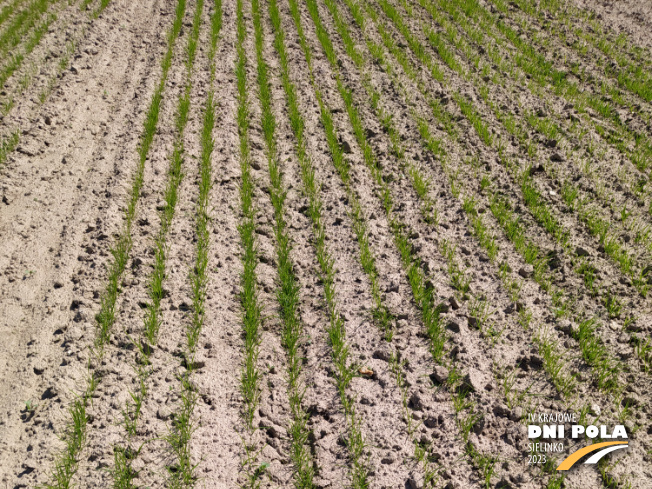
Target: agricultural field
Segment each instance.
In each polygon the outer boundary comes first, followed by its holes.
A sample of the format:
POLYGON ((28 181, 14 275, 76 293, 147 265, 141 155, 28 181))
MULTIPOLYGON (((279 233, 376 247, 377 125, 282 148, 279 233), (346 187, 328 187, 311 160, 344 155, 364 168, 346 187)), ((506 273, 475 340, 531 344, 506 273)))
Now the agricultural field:
POLYGON ((0 0, 0 488, 375 488, 379 489, 652 488, 652 2, 645 0, 0 0), (579 448, 615 440, 628 444, 591 463, 588 456, 566 471, 557 467, 579 448), (532 427, 563 423, 566 435, 556 439, 534 434, 532 427), (571 439, 571 425, 588 433, 571 439))

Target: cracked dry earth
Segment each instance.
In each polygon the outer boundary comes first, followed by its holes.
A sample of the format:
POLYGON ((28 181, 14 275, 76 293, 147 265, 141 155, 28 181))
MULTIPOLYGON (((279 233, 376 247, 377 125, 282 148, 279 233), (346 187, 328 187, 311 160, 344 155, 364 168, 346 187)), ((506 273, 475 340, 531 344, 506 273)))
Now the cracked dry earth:
POLYGON ((558 0, 0 0, 0 16, 0 346, 0 488, 141 487, 458 488, 652 488, 652 125, 652 2, 558 0), (593 464, 557 472, 557 465, 575 450, 600 439, 565 440, 560 453, 531 452, 528 437, 528 413, 573 413, 582 425, 625 426, 630 445, 593 464))

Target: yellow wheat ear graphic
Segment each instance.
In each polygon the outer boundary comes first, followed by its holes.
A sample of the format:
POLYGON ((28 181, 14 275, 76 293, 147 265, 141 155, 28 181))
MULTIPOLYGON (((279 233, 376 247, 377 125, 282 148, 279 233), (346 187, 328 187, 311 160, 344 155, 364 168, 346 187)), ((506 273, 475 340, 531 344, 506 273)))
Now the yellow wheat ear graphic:
POLYGON ((584 463, 589 464, 595 464, 604 456, 613 451, 628 447, 628 442, 602 442, 585 447, 575 452, 569 456, 558 466, 556 470, 561 471, 569 470, 580 458, 592 452, 599 451, 584 463))

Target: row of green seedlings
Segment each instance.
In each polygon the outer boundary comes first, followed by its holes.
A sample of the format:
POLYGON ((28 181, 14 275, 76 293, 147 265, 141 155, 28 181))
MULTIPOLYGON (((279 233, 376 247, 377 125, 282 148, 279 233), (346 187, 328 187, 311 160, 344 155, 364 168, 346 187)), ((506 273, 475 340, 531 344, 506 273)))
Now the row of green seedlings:
MULTIPOLYGON (((4 84, 20 66, 25 57, 30 54, 40 42, 43 36, 48 30, 50 26, 56 19, 56 15, 50 13, 47 18, 32 34, 25 46, 25 52, 13 56, 8 64, 0 70, 0 87, 4 84)), ((68 41, 58 63, 57 73, 50 77, 46 86, 39 94, 38 98, 40 103, 44 103, 56 85, 59 75, 67 68, 71 58, 77 47, 77 41, 73 39, 68 41)), ((8 154, 14 151, 19 142, 20 130, 15 130, 1 140, 0 145, 0 168, 5 164, 8 154)), ((15 94, 0 104, 0 113, 6 116, 15 105, 15 94)), ((19 92, 23 94, 32 82, 33 74, 26 73, 19 83, 19 92)), ((101 9, 108 7, 108 1, 103 1, 101 9)), ((81 32, 80 39, 85 38, 86 28, 81 32)))
MULTIPOLYGON (((477 15, 478 5, 471 0, 462 3, 459 9, 452 5, 439 3, 440 9, 447 12, 454 17, 457 23, 461 23, 471 38, 480 46, 487 47, 487 55, 499 66, 501 71, 508 71, 514 76, 515 65, 502 58, 510 51, 504 45, 503 39, 491 29, 491 22, 484 18, 477 15), (497 44, 496 46, 484 44, 482 40, 482 31, 472 28, 465 17, 467 14, 482 25, 483 29, 492 34, 497 44), (503 46, 504 54, 497 46, 503 46), (460 15, 460 11, 464 11, 464 15, 460 15)), ((537 75, 540 64, 546 61, 530 47, 525 55, 517 55, 514 62, 526 73, 527 77, 534 80, 542 88, 547 86, 546 78, 537 75), (529 56, 539 56, 534 62, 529 56)), ((575 102, 579 110, 583 111, 584 102, 578 102, 576 90, 566 93, 566 98, 575 102)), ((598 124, 594 124, 597 132, 605 139, 605 129, 598 124)), ((470 55, 477 67, 479 55, 470 55)), ((489 70, 489 65, 484 64, 483 73, 485 77, 489 70)), ((628 151, 621 140, 620 145, 620 151, 628 151)), ((595 96, 592 100, 594 106, 601 103, 595 96)), ((510 30, 508 34, 510 39, 514 38, 514 32, 510 30)), ((519 40, 522 46, 527 43, 519 40)), ((558 83, 556 77, 552 84, 558 83)), ((600 107, 593 107, 600 112, 600 107)), ((497 83, 496 77, 494 74, 494 82, 497 83)))
MULTIPOLYGON (((558 382, 564 371, 565 366, 552 341, 542 334, 537 341, 543 354, 546 369, 556 382, 559 390, 567 396, 570 394, 572 385, 567 380, 562 383, 558 382)), ((487 240, 487 231, 477 213, 470 212, 469 206, 465 205, 465 209, 468 213, 479 241, 483 244, 489 255, 495 258, 496 251, 494 238, 487 240)), ((488 314, 486 301, 476 300, 468 307, 479 328, 483 329, 482 324, 486 322, 488 314)), ((449 251, 449 272, 453 278, 460 273, 450 259, 451 253, 449 251)), ((560 487, 561 479, 553 476, 549 481, 549 487, 560 487)), ((504 283, 512 282, 506 277, 507 270, 503 267, 500 272, 504 283)), ((441 142, 429 147, 434 150, 437 154, 441 154, 441 142)), ((508 402, 512 403, 515 397, 512 393, 510 396, 511 387, 505 390, 506 396, 509 396, 508 402)), ((583 324, 581 336, 590 336, 583 324)), ((549 473, 555 467, 550 464, 546 468, 549 473)), ((512 297, 513 301, 518 301, 519 285, 516 297, 512 297)), ((488 336, 492 336, 491 328, 488 329, 488 336)), ((457 290, 464 290, 463 283, 457 290)), ((526 313, 525 309, 521 308, 520 313, 526 313)), ((522 392, 517 398, 522 399, 522 392)))
MULTIPOLYGON (((649 287, 645 274, 646 267, 642 266, 636 269, 634 265, 634 259, 626 250, 615 233, 609 231, 613 224, 599 216, 595 209, 585 207, 590 201, 588 196, 578 200, 576 205, 569 205, 570 209, 576 212, 578 219, 583 222, 590 234, 599 238, 600 243, 606 253, 632 281, 642 295, 646 297, 649 287)), ((542 199, 542 194, 535 189, 534 183, 529 177, 529 171, 523 171, 517 176, 521 183, 521 188, 527 202, 534 202, 536 208, 543 209, 538 214, 547 229, 558 235, 560 227, 550 212, 546 212, 546 205, 538 200, 542 199)), ((508 123, 499 106, 488 98, 489 88, 476 78, 475 82, 484 101, 492 110, 510 134, 515 135, 523 142, 525 136, 512 115, 508 123)), ((580 191, 567 179, 560 189, 564 202, 573 201, 581 197, 580 191)), ((554 124, 550 126, 530 115, 527 120, 539 131, 547 136, 556 138, 547 128, 555 128, 554 124)), ((463 76, 467 74, 459 65, 448 61, 449 57, 443 54, 448 53, 452 58, 452 53, 443 45, 436 46, 443 59, 447 60, 447 64, 463 76)), ((420 0, 422 5, 439 20, 439 12, 424 0, 420 0)), ((561 236, 562 242, 566 241, 565 236, 561 236)), ((432 38, 432 30, 427 37, 432 38)), ((465 110, 470 113, 470 107, 465 110)), ((501 147, 499 142, 499 151, 501 147)))
POLYGON ((174 45, 181 29, 185 10, 185 0, 179 0, 173 24, 168 32, 167 41, 167 50, 162 61, 162 74, 147 111, 138 149, 138 161, 133 178, 131 191, 125 213, 123 229, 117 241, 111 249, 112 261, 107 265, 108 274, 107 285, 102 295, 100 309, 95 318, 97 330, 89 364, 85 390, 75 398, 69 409, 70 418, 62 437, 65 447, 55 460, 50 479, 46 487, 54 489, 70 488, 78 467, 79 457, 86 441, 88 419, 87 410, 102 378, 94 370, 94 365, 100 365, 105 351, 104 347, 110 342, 111 332, 116 320, 117 308, 117 299, 120 292, 120 283, 129 259, 132 244, 131 231, 143 183, 145 163, 152 145, 158 124, 159 112, 168 73, 172 63, 174 45))
POLYGON ((256 269, 259 259, 255 236, 257 210, 254 203, 254 194, 255 184, 251 171, 250 140, 249 136, 250 116, 248 103, 246 65, 247 61, 245 48, 246 30, 242 0, 237 0, 237 56, 235 68, 238 92, 237 97, 238 104, 237 115, 239 142, 239 153, 241 176, 240 196, 242 217, 238 228, 242 249, 241 263, 243 267, 240 296, 244 337, 244 359, 241 377, 241 390, 244 403, 242 415, 244 419, 246 435, 243 439, 245 455, 243 466, 247 487, 254 488, 260 487, 266 464, 256 465, 258 450, 253 438, 256 429, 253 424, 254 415, 260 401, 260 374, 257 364, 259 354, 260 330, 262 323, 262 307, 259 302, 256 269))
POLYGON ((294 465, 294 485, 298 488, 314 488, 315 469, 311 451, 308 443, 310 431, 307 425, 310 416, 303 407, 304 388, 301 381, 302 367, 302 342, 305 336, 304 327, 299 314, 300 294, 300 286, 291 257, 292 243, 287 231, 287 222, 285 218, 285 201, 287 194, 282 181, 283 174, 279 161, 275 129, 276 121, 273 111, 268 65, 265 61, 263 51, 264 37, 259 0, 252 0, 252 7, 256 49, 258 90, 261 109, 261 122, 265 143, 271 185, 269 194, 274 211, 276 250, 279 282, 276 293, 282 327, 281 343, 286 353, 288 384, 287 390, 292 420, 288 431, 291 437, 290 455, 294 465))
MULTIPOLYGON (((524 126, 518 125, 512 114, 505 113, 495 104, 488 100, 488 87, 476 79, 476 84, 480 85, 479 91, 484 100, 503 124, 509 133, 516 136, 531 157, 536 150, 530 139, 526 142, 527 136, 524 126)), ((444 13, 425 0, 420 0, 421 6, 428 11, 437 22, 445 28, 447 39, 459 49, 477 66, 480 58, 464 40, 461 36, 457 36, 454 27, 444 19, 444 13)), ((449 66, 467 79, 471 77, 456 61, 453 54, 444 46, 439 34, 429 28, 424 28, 429 41, 436 49, 449 66)), ((548 138, 557 140, 561 131, 554 123, 546 118, 542 120, 533 114, 527 114, 526 120, 535 130, 548 138)), ((631 272, 631 260, 612 236, 607 236, 600 234, 600 241, 609 243, 608 252, 627 273, 631 272)), ((470 27, 464 18, 447 3, 445 7, 453 17, 457 25, 461 24, 472 39, 480 46, 487 46, 482 33, 470 27)), ((586 210, 579 215, 593 235, 597 229, 603 229, 604 223, 596 213, 586 210)), ((512 67, 505 67, 501 56, 494 47, 488 47, 489 55, 495 63, 499 64, 502 71, 510 71, 512 67)), ((567 180, 561 190, 563 195, 576 191, 567 180)), ((641 290, 645 293, 646 284, 638 277, 634 277, 641 290)), ((499 71, 495 71, 493 79, 494 84, 498 84, 500 80, 499 71)), ((411 13, 411 8, 407 3, 402 2, 407 11, 411 13)), ((482 73, 488 72, 489 65, 485 64, 482 73)), ((644 234, 638 232, 639 240, 643 239, 644 234)))
MULTIPOLYGON (((580 69, 579 63, 570 64, 569 71, 579 78, 582 85, 593 85, 595 93, 579 99, 581 108, 585 102, 608 120, 612 120, 622 133, 629 139, 633 136, 635 140, 640 139, 635 131, 628 131, 627 126, 623 124, 611 101, 638 115, 644 120, 649 122, 649 115, 640 110, 640 105, 635 102, 627 102, 625 93, 603 81, 598 85, 599 80, 594 79, 592 75, 586 73, 584 68, 580 69)), ((508 26, 505 21, 500 20, 495 23, 499 31, 516 46, 535 62, 524 66, 533 69, 531 76, 540 84, 552 75, 551 82, 556 92, 577 95, 576 86, 567 83, 566 72, 553 69, 550 63, 544 64, 546 59, 533 50, 541 47, 536 37, 532 35, 532 41, 540 46, 534 46, 530 43, 521 43, 520 39, 516 40, 515 30, 508 26)), ((620 149, 624 151, 625 147, 612 135, 608 135, 600 125, 596 125, 596 129, 605 139, 613 139, 614 144, 621 144, 620 149)), ((480 11, 483 15, 482 23, 495 21, 489 13, 484 9, 480 11)), ((649 146, 641 146, 642 153, 638 155, 639 161, 645 160, 641 156, 649 155, 649 146)), ((497 2, 500 8, 504 8, 504 4, 497 2)))
MULTIPOLYGON (((454 33, 455 28, 444 19, 444 10, 448 13, 454 21, 455 25, 461 27, 475 44, 485 50, 487 55, 500 70, 495 70, 492 79, 494 85, 501 84, 501 77, 500 72, 510 72, 514 79, 514 65, 504 58, 498 46, 487 42, 482 31, 469 24, 469 20, 461 10, 468 11, 468 7, 464 3, 461 9, 456 8, 454 3, 446 3, 438 2, 439 9, 435 9, 433 4, 424 0, 418 1, 446 30, 448 39, 478 68, 480 57, 466 42, 462 36, 458 36, 454 33)), ((525 141, 527 134, 524 130, 524 126, 517 125, 512 114, 502 112, 497 106, 492 109, 511 134, 516 135, 531 157, 536 150, 531 141, 525 141)), ((547 117, 542 119, 529 112, 526 116, 526 122, 538 132, 544 135, 550 140, 557 140, 562 131, 556 124, 547 117)), ((577 135, 580 141, 584 141, 587 130, 580 127, 578 119, 572 119, 569 130, 577 135)), ((642 177, 629 185, 636 197, 640 197, 648 180, 642 177)), ((596 143, 589 139, 586 144, 586 151, 589 156, 596 156, 596 143)), ((632 177, 625 172, 624 166, 619 173, 620 182, 626 183, 627 177, 632 177)), ((482 75, 487 79, 491 64, 485 63, 481 71, 482 75)), ((436 34, 431 30, 428 34, 430 42, 436 34)), ((598 150, 598 155, 605 153, 605 148, 598 150)), ((502 45, 502 38, 496 38, 497 42, 502 45)), ((535 92, 535 88, 530 84, 531 91, 535 92)), ((545 84, 537 85, 544 90, 545 84)), ((481 91, 483 97, 485 92, 481 91)))
MULTIPOLYGON (((448 270, 451 280, 451 284, 462 297, 466 296, 470 289, 469 280, 453 258, 455 253, 454 248, 442 241, 441 251, 448 261, 448 270)), ((470 311, 476 320, 477 327, 493 342, 500 333, 491 324, 487 324, 489 314, 487 302, 477 298, 468 306, 470 311)), ((337 29, 345 43, 346 50, 349 54, 356 53, 352 57, 355 63, 359 59, 352 43, 345 24, 339 16, 335 6, 332 2, 326 2, 336 22, 337 29)), ((391 122, 380 116, 383 121, 383 126, 388 133, 392 142, 392 152, 400 159, 404 153, 397 130, 391 122)), ((482 470, 485 479, 485 483, 489 483, 493 470, 493 464, 488 463, 472 446, 466 446, 471 457, 482 470)), ((466 394, 455 390, 457 383, 453 375, 452 380, 453 387, 452 392, 457 392, 455 400, 456 409, 461 409, 466 394)), ((468 439, 468 432, 466 428, 471 429, 477 416, 472 413, 467 417, 462 419, 461 426, 466 427, 463 431, 468 439)), ((395 362, 397 357, 393 357, 391 363, 392 369, 404 395, 406 391, 402 383, 400 372, 395 362)), ((358 4, 349 4, 359 26, 363 23, 358 4)), ((416 173, 418 182, 425 186, 425 190, 427 194, 427 180, 412 166, 411 171, 416 173)), ((366 87, 370 95, 372 106, 376 108, 379 95, 375 94, 366 87)), ((420 185, 415 185, 415 189, 420 196, 424 188, 420 185)))
POLYGON ((130 339, 140 355, 134 366, 139 390, 129 393, 129 397, 122 412, 123 422, 127 435, 126 446, 115 445, 114 450, 114 467, 113 472, 114 486, 127 489, 133 487, 133 480, 139 475, 133 468, 133 463, 138 456, 142 447, 132 447, 133 440, 137 435, 140 416, 148 391, 148 380, 152 372, 150 357, 156 344, 161 323, 161 301, 165 295, 164 282, 166 278, 167 246, 167 238, 175 213, 178 196, 178 189, 183 177, 184 147, 184 134, 188 119, 190 104, 191 81, 203 7, 203 0, 197 0, 192 27, 188 40, 185 65, 186 73, 186 83, 178 99, 174 124, 175 139, 171 156, 170 154, 166 188, 164 194, 164 205, 160 211, 160 229, 154 240, 155 253, 152 273, 150 277, 148 294, 151 301, 148 305, 141 337, 130 339))
MULTIPOLYGON (((570 80, 563 71, 555 69, 552 63, 546 61, 540 50, 527 39, 522 39, 517 32, 500 19, 496 19, 491 13, 472 0, 463 0, 462 6, 465 14, 475 21, 498 42, 502 41, 493 28, 495 28, 521 53, 513 57, 514 63, 539 85, 544 87, 550 84, 554 93, 572 103, 580 113, 586 112, 586 107, 591 107, 603 120, 612 123, 616 130, 610 130, 595 122, 590 118, 586 118, 602 138, 629 158, 640 171, 646 171, 652 154, 652 148, 645 135, 631 129, 622 121, 618 112, 609 99, 600 94, 581 90, 581 84, 570 80), (630 142, 635 146, 630 149, 630 142)), ((614 101, 623 99, 621 95, 612 91, 611 97, 614 101)), ((578 67, 574 72, 578 78, 581 74, 578 67)), ((623 101, 626 109, 630 107, 623 101)))
POLYGON ((7 136, 0 139, 0 169, 3 168, 9 154, 15 150, 19 142, 20 134, 19 130, 15 130, 7 136))
MULTIPOLYGON (((586 351, 593 351, 595 348, 589 346, 588 342, 582 341, 585 340, 590 341, 592 338, 592 332, 595 328, 595 321, 591 319, 589 320, 585 320, 580 323, 580 328, 576 335, 576 336, 580 338, 580 343, 584 346, 586 351)), ((467 205, 472 208, 471 202, 465 201, 465 208, 467 205)))
POLYGON ((30 34, 21 51, 13 55, 7 64, 4 65, 0 70, 0 86, 4 86, 7 81, 21 66, 23 61, 34 49, 40 42, 43 36, 48 30, 51 24, 58 19, 55 13, 49 13, 44 21, 41 22, 30 34))
MULTIPOLYGON (((321 202, 319 198, 317 186, 314 180, 314 171, 305 152, 305 141, 303 136, 304 122, 299 110, 294 86, 289 80, 287 65, 287 57, 277 9, 275 3, 271 8, 273 26, 278 30, 275 45, 282 61, 284 87, 289 101, 290 116, 297 140, 297 152, 300 157, 304 187, 310 201, 310 214, 312 218, 315 232, 318 255, 326 253, 324 241, 325 235, 321 218, 321 202)), ((402 375, 402 368, 397 362, 397 357, 393 355, 390 359, 397 383, 402 390, 402 396, 409 433, 415 443, 415 456, 423 464, 425 480, 427 484, 434 482, 438 469, 433 468, 434 460, 428 447, 424 447, 418 444, 414 433, 417 427, 412 424, 413 418, 408 415, 407 407, 409 398, 405 391, 406 387, 402 375)), ((380 316, 376 315, 376 323, 384 333, 387 341, 391 341, 391 335, 387 335, 387 315, 380 316)), ((332 119, 324 106, 322 121, 326 120, 325 126, 332 127, 332 119)), ((367 273, 373 286, 377 279, 377 273, 375 267, 367 273)), ((336 135, 331 132, 329 140, 337 141, 336 135)), ((337 145, 331 145, 332 148, 339 157, 337 145)), ((327 261, 320 259, 320 264, 329 265, 327 261)), ((301 41, 305 48, 305 37, 301 36, 301 41)), ((363 255, 365 245, 361 245, 361 257, 363 255)), ((307 57, 311 58, 310 51, 306 51, 307 57)), ((327 270, 322 265, 322 274, 327 270)), ((328 282, 332 288, 332 277, 328 282)), ((356 370, 352 365, 351 372, 356 370)), ((364 242, 368 250, 368 243, 364 242)), ((296 11, 296 6, 292 6, 296 11)))
POLYGON ((181 388, 181 403, 173 418, 172 428, 166 439, 175 457, 175 463, 167 467, 171 477, 171 488, 193 488, 198 478, 195 473, 198 463, 193 463, 190 446, 192 435, 195 429, 193 415, 198 397, 196 390, 191 381, 191 377, 196 366, 195 359, 198 343, 206 318, 207 277, 208 257, 210 244, 209 221, 209 208, 212 173, 211 159, 214 148, 214 142, 212 134, 215 124, 215 114, 216 104, 214 100, 215 58, 223 22, 222 0, 215 0, 210 26, 210 47, 208 51, 210 70, 209 88, 202 118, 201 145, 201 152, 199 164, 199 194, 197 204, 195 226, 196 241, 195 262, 189 276, 192 293, 192 313, 186 333, 186 347, 184 362, 186 369, 180 376, 181 388))
MULTIPOLYGON (((520 183, 525 202, 537 222, 541 225, 561 243, 567 242, 565 231, 558 223, 538 192, 532 185, 528 171, 516 175, 515 180, 520 183)), ((485 135, 485 143, 489 145, 492 140, 486 125, 479 115, 468 102, 462 101, 460 107, 480 135, 485 135)), ((585 259, 580 257, 573 266, 574 271, 581 275, 586 285, 594 283, 596 270, 585 259)), ((527 261, 531 263, 536 262, 535 270, 543 271, 546 264, 546 258, 533 243, 531 248, 526 248, 527 261)), ((609 308, 621 307, 609 290, 603 294, 602 302, 609 308)), ((410 76, 415 76, 414 67, 409 67, 409 61, 406 57, 399 54, 398 61, 407 67, 406 73, 410 76)), ((399 51, 390 36, 385 33, 383 41, 393 53, 399 51)), ((500 160, 514 174, 515 165, 511 159, 504 157, 500 160)), ((441 111, 433 110, 433 114, 444 124, 450 123, 450 115, 441 118, 441 111)), ((553 281, 548 277, 542 286, 545 290, 549 291, 553 281)), ((395 9, 388 9, 391 13, 396 14, 399 24, 405 28, 405 25, 395 9)), ((503 202, 499 207, 492 206, 492 212, 496 209, 506 209, 511 211, 511 206, 506 206, 503 202)), ((420 51, 422 57, 431 62, 430 58, 424 50, 420 51)), ((415 38, 411 36, 412 46, 421 46, 415 38)), ((632 337, 634 347, 638 349, 636 337, 632 337)), ((449 134, 454 140, 457 134, 449 130, 449 134)), ((499 219, 502 226, 506 225, 507 221, 499 219)), ((641 281, 638 286, 646 286, 641 281)), ((436 105, 434 109, 440 109, 436 105)))
MULTIPOLYGON (((332 358, 336 367, 336 383, 349 428, 348 447, 354 466, 351 476, 352 481, 359 481, 358 486, 365 487, 366 469, 361 458, 365 447, 364 440, 359 433, 359 425, 355 418, 353 399, 348 396, 346 390, 356 372, 356 366, 348 362, 349 349, 346 343, 344 322, 338 310, 336 294, 334 260, 328 249, 326 242, 326 235, 322 213, 323 203, 320 196, 321 186, 316 180, 314 167, 308 154, 305 136, 305 122, 299 105, 296 87, 290 79, 285 37, 276 0, 270 0, 268 5, 274 36, 274 47, 279 58, 281 71, 281 79, 286 98, 286 104, 291 127, 295 138, 295 151, 299 161, 303 192, 308 200, 308 214, 312 222, 313 244, 320 269, 329 321, 328 334, 332 358)), ((294 463, 298 465, 297 457, 303 454, 292 452, 294 463)), ((305 37, 301 36, 301 42, 305 43, 305 37)))
MULTIPOLYGON (((442 159, 442 166, 446 167, 445 148, 442 142, 429 136, 429 130, 426 121, 413 111, 413 116, 419 128, 420 134, 433 154, 442 159)), ((498 249, 495 239, 486 229, 481 220, 473 219, 473 224, 476 235, 492 260, 496 256, 498 249)), ((399 60, 409 74, 411 79, 416 80, 416 73, 407 60, 390 37, 382 29, 382 25, 378 26, 386 46, 392 54, 399 54, 399 60)), ((453 140, 457 140, 457 131, 452 125, 450 118, 441 117, 440 120, 453 140)), ((392 73, 392 67, 382 59, 382 48, 376 44, 373 50, 375 58, 385 66, 387 73, 392 73)), ((451 189, 455 197, 459 197, 460 188, 456 173, 455 179, 451 181, 451 189)), ((520 309, 520 322, 526 325, 530 322, 524 309, 520 309)), ((434 102, 430 105, 436 115, 448 114, 441 111, 441 106, 434 102)), ((377 21, 376 12, 369 7, 367 12, 377 21)), ((515 286, 511 281, 509 290, 514 290, 515 286)), ((488 185, 490 181, 484 178, 483 184, 488 185)), ((403 96, 408 96, 406 91, 403 96)), ((424 90, 424 95, 428 96, 424 90)))
MULTIPOLYGON (((399 221, 392 211, 393 204, 387 183, 381 171, 372 148, 367 141, 361 119, 353 103, 351 92, 345 88, 343 97, 358 143, 363 150, 363 156, 376 184, 380 189, 378 193, 386 212, 394 238, 416 302, 420 309, 430 343, 431 352, 435 361, 440 364, 447 364, 445 357, 445 336, 441 319, 439 306, 435 305, 435 290, 427 281, 424 273, 420 266, 420 260, 413 256, 412 246, 405 225, 399 221)), ((486 487, 490 487, 492 477, 494 473, 497 458, 480 452, 469 440, 470 432, 481 416, 475 402, 469 396, 470 390, 462 381, 463 375, 457 371, 454 364, 447 365, 452 372, 447 383, 456 412, 456 418, 464 440, 466 452, 483 479, 486 487)), ((339 79, 337 60, 327 32, 323 27, 318 17, 317 5, 310 0, 307 5, 317 29, 317 33, 327 58, 336 74, 336 80, 339 79)), ((424 462, 427 454, 426 447, 420 444, 415 451, 415 456, 419 461, 424 462)), ((425 464, 426 478, 431 482, 435 481, 436 473, 425 464)))
MULTIPOLYGON (((279 39, 280 31, 277 31, 277 41, 276 45, 280 47, 281 58, 284 69, 284 85, 288 95, 291 118, 298 141, 299 154, 304 156, 300 158, 302 165, 302 173, 311 205, 311 215, 317 229, 324 230, 321 221, 321 203, 318 199, 317 191, 314 182, 314 173, 305 154, 305 145, 303 137, 303 120, 300 115, 296 101, 296 92, 287 75, 287 60, 282 36, 279 39)), ((435 483, 439 468, 435 469, 435 463, 430 451, 430 447, 421 444, 414 436, 417 426, 413 424, 413 419, 408 410, 409 397, 401 363, 397 354, 391 354, 390 359, 390 368, 401 391, 405 417, 409 433, 415 443, 415 458, 424 465, 424 477, 426 485, 435 483)), ((279 27, 280 23, 277 17, 278 13, 273 10, 272 15, 274 25, 279 27)), ((310 52, 306 50, 306 55, 310 60, 310 52)), ((319 231, 318 236, 323 235, 323 231, 319 231)))
POLYGON ((56 86, 57 82, 60 78, 62 73, 67 69, 76 50, 80 40, 85 38, 86 28, 83 28, 79 38, 67 41, 66 45, 57 64, 57 71, 49 79, 45 87, 39 92, 38 99, 41 105, 45 103, 56 86))
MULTIPOLYGON (((595 63, 602 67, 605 76, 614 80, 622 87, 638 95, 648 102, 652 101, 652 75, 649 70, 650 66, 649 52, 639 47, 627 39, 627 34, 622 32, 616 37, 615 43, 608 39, 609 34, 595 17, 590 17, 587 12, 557 1, 549 2, 547 7, 551 16, 550 20, 544 20, 535 3, 524 0, 517 0, 516 4, 534 20, 541 24, 558 37, 560 41, 576 50, 586 60, 595 63), (587 28, 572 27, 579 19, 588 24, 587 28), (575 34, 576 38, 571 41, 567 35, 567 31, 575 34), (603 54, 602 58, 596 58, 597 50, 603 54), (593 46, 594 50, 589 52, 589 45, 593 46)), ((496 7, 504 12, 505 4, 496 2, 496 7)))

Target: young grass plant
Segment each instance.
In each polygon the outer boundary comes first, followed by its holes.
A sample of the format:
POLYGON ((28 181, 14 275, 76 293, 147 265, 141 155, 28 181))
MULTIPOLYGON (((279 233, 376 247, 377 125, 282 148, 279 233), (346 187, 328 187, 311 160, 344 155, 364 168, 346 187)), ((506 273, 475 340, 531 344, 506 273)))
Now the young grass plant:
MULTIPOLYGON (((165 84, 172 61, 174 44, 179 35, 185 10, 185 0, 179 0, 173 24, 168 32, 167 49, 162 61, 162 74, 147 111, 138 149, 138 162, 133 178, 131 192, 127 205, 122 232, 111 250, 112 259, 109 263, 107 284, 101 300, 100 310, 95 317, 97 328, 93 351, 95 363, 100 363, 104 352, 104 347, 110 340, 112 328, 116 319, 116 305, 120 281, 127 264, 131 247, 131 229, 143 183, 145 162, 152 144, 158 123, 158 117, 165 84)), ((85 391, 75 400, 70 408, 70 419, 63 438, 66 446, 61 454, 56 457, 49 482, 44 486, 53 489, 62 489, 70 487, 79 462, 79 456, 85 442, 88 418, 86 411, 101 379, 93 372, 89 361, 89 371, 85 391)))
POLYGON ((18 144, 20 136, 20 132, 16 130, 7 137, 0 139, 0 169, 3 167, 9 154, 14 151, 18 144))

